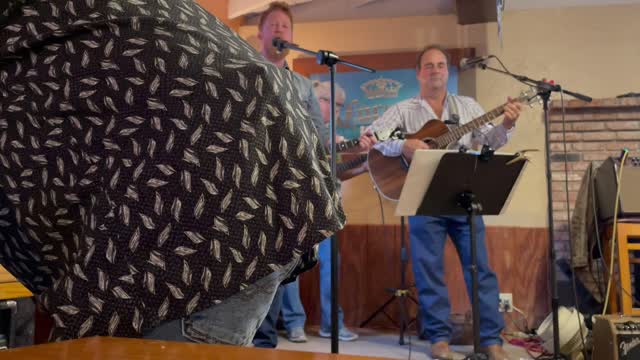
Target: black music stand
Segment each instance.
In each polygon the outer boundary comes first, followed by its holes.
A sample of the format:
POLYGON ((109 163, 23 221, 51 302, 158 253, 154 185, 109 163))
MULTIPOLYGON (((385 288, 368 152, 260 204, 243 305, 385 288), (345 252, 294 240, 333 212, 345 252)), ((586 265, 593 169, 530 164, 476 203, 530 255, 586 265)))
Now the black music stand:
POLYGON ((472 281, 472 303, 474 350, 466 359, 486 359, 485 355, 480 352, 478 294, 477 254, 474 217, 481 214, 490 215, 499 215, 504 208, 526 163, 526 159, 517 160, 518 154, 494 154, 492 150, 485 147, 481 153, 466 153, 451 151, 424 150, 416 152, 395 215, 420 215, 433 216, 466 215, 471 229, 471 255, 472 263, 469 269, 472 281), (407 209, 407 202, 413 202, 408 207, 416 210, 407 209))

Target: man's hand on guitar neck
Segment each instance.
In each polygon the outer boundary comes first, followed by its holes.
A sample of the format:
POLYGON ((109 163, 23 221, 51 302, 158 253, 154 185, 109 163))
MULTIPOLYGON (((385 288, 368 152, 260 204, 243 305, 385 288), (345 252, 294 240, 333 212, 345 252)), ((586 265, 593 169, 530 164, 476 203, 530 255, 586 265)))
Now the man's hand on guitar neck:
POLYGON ((373 145, 377 143, 377 140, 373 133, 371 129, 366 129, 368 130, 363 133, 362 133, 359 139, 359 151, 363 152, 367 151, 373 147, 373 145))
POLYGON ((504 108, 504 115, 503 126, 507 129, 511 129, 515 124, 519 116, 522 109, 522 104, 508 96, 508 102, 504 108))
POLYGON ((409 140, 405 140, 403 145, 402 152, 406 160, 410 162, 412 159, 415 151, 419 149, 428 149, 430 148, 426 143, 421 140, 415 139, 407 139, 409 140))
MULTIPOLYGON (((357 146, 342 152, 347 153, 361 153, 366 152, 373 147, 373 145, 377 143, 377 140, 370 129, 360 135, 357 146)), ((341 142, 345 141, 345 138, 337 134, 336 138, 336 142, 340 143, 341 142)))

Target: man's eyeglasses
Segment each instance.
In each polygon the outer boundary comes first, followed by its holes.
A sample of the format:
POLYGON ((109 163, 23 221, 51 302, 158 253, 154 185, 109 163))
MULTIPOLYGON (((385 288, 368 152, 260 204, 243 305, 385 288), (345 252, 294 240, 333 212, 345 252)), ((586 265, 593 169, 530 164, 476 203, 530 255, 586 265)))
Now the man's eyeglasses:
MULTIPOLYGON (((319 99, 328 103, 330 102, 330 99, 326 97, 319 97, 319 99)), ((344 103, 336 101, 336 107, 344 107, 344 103)))

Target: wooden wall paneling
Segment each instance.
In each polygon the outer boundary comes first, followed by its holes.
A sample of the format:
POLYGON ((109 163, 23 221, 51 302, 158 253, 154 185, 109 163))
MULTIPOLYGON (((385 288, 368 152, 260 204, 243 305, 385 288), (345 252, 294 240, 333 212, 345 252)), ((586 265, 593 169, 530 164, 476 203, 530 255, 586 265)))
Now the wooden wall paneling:
MULTIPOLYGON (((385 289, 400 286, 400 225, 347 225, 339 234, 342 264, 340 271, 340 300, 345 316, 345 322, 348 326, 357 327, 391 296, 385 289)), ((501 292, 513 293, 514 304, 526 313, 529 326, 537 326, 546 316, 550 310, 548 282, 548 243, 545 228, 487 227, 486 240, 491 267, 496 272, 501 292)), ((457 253, 452 243, 448 241, 445 247, 445 280, 448 285, 452 314, 463 314, 471 310, 457 253)), ((308 325, 318 325, 320 318, 319 303, 318 272, 317 268, 301 276, 301 297, 308 316, 308 325)), ((381 314, 369 323, 368 328, 396 329, 396 325, 381 314)), ((520 316, 515 312, 505 316, 505 323, 508 330, 513 330, 515 326, 509 317, 521 324, 520 316)), ((396 301, 387 308, 387 312, 394 320, 399 321, 399 308, 396 301)), ((415 284, 410 262, 405 273, 407 286, 415 284)), ((415 317, 418 308, 407 300, 410 317, 415 317)), ((407 234, 406 241, 410 259, 410 248, 407 234)), ((416 296, 413 288, 411 293, 416 296)))
POLYGON ((360 314, 362 310, 360 305, 367 301, 368 292, 367 290, 368 282, 364 281, 348 281, 356 276, 359 279, 366 277, 369 266, 368 264, 369 258, 367 251, 369 244, 370 235, 367 228, 362 226, 348 227, 349 232, 340 232, 339 236, 340 246, 340 281, 340 302, 344 309, 352 309, 352 314, 345 313, 346 321, 353 321, 351 317, 359 318, 360 314))
MULTIPOLYGON (((538 326, 550 312, 549 263, 548 253, 549 245, 547 229, 543 228, 514 228, 488 227, 487 232, 489 257, 491 266, 497 275, 501 293, 513 293, 514 305, 526 313, 529 326, 538 326)), ((518 320, 521 316, 514 312, 508 315, 518 320)), ((513 324, 507 318, 506 323, 510 328, 513 324)))

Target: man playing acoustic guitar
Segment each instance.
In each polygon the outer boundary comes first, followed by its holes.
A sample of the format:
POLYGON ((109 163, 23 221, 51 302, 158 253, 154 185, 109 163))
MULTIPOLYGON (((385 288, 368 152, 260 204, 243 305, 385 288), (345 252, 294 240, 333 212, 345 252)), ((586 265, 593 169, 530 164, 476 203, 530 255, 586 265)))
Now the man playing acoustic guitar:
MULTIPOLYGON (((465 216, 409 216, 410 240, 414 275, 421 309, 422 330, 431 343, 432 357, 438 359, 462 359, 463 355, 450 351, 449 346, 452 329, 448 320, 450 309, 447 286, 444 281, 444 254, 446 235, 450 235, 459 255, 469 296, 471 298, 471 275, 469 269, 471 263, 470 230, 465 216)), ((445 121, 451 128, 467 123, 485 114, 480 105, 472 98, 454 95, 447 92, 449 56, 441 46, 432 45, 425 48, 417 59, 416 76, 420 86, 420 92, 417 96, 394 105, 372 124, 372 129, 398 128, 409 134, 417 132, 430 120, 436 119, 445 121)), ((476 218, 476 230, 478 265, 480 320, 480 338, 483 349, 492 360, 502 360, 508 358, 502 347, 501 333, 505 322, 499 311, 499 290, 496 276, 489 266, 484 236, 485 228, 481 217, 476 218)), ((463 146, 470 148, 485 144, 497 149, 506 144, 510 137, 521 110, 522 104, 510 99, 504 107, 504 120, 498 125, 486 124, 463 136, 450 146, 456 148, 463 146)), ((384 156, 397 157, 401 155, 408 161, 412 160, 415 150, 431 148, 423 141, 418 139, 382 141, 375 146, 384 156)))

